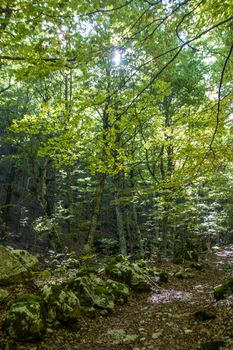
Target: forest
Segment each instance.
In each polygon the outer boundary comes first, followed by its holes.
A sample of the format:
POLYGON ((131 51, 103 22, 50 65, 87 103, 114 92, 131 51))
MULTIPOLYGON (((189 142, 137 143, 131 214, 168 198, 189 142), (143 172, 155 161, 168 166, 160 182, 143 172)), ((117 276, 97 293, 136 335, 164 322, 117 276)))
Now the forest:
POLYGON ((2 0, 0 4, 0 350, 74 350, 204 350, 233 349, 233 133, 233 52, 233 1, 227 0, 2 0))

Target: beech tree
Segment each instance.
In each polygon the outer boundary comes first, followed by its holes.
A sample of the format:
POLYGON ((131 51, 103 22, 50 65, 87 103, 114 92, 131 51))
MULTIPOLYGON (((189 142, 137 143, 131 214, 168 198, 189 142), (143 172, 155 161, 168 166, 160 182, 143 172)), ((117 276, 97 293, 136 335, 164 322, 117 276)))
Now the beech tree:
MULTIPOLYGON (((0 80, 1 150, 2 184, 7 180, 1 198, 1 225, 5 240, 13 213, 18 212, 13 231, 20 231, 25 211, 29 210, 30 214, 25 224, 29 233, 34 226, 46 231, 55 249, 62 249, 64 243, 71 250, 91 252, 98 238, 116 242, 121 253, 142 254, 149 248, 163 254, 174 254, 180 245, 187 250, 187 242, 197 238, 198 245, 209 232, 209 217, 203 207, 209 186, 213 182, 214 193, 220 198, 224 192, 222 182, 215 181, 217 173, 228 180, 232 161, 231 147, 232 97, 232 53, 231 30, 233 18, 231 1, 166 1, 115 1, 113 5, 106 1, 77 2, 72 0, 25 1, 5 0, 0 4, 1 24, 0 80), (25 199, 30 197, 30 206, 25 199)), ((231 210, 226 200, 210 200, 212 214, 221 216, 231 230, 232 222, 229 218, 231 210)), ((221 220, 214 220, 221 233, 217 237, 223 236, 221 220)))

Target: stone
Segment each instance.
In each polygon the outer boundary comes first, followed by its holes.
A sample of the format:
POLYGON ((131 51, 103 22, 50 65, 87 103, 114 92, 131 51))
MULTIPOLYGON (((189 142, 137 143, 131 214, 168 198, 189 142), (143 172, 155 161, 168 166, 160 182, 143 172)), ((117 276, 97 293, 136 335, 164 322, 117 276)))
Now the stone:
POLYGON ((123 304, 127 301, 130 294, 129 287, 125 284, 115 281, 108 279, 106 282, 107 287, 114 297, 114 301, 118 304, 122 305, 123 304))
POLYGON ((29 276, 29 272, 27 269, 12 252, 13 251, 1 245, 0 246, 0 286, 8 285, 18 283, 18 282, 23 280, 27 277, 29 276))
POLYGON ((100 315, 104 317, 108 316, 109 312, 108 314, 108 310, 104 309, 103 309, 101 310, 100 311, 100 315))
POLYGON ((20 261, 25 268, 30 270, 33 271, 37 271, 39 267, 39 262, 37 258, 38 257, 36 257, 25 250, 21 250, 17 249, 11 251, 14 256, 20 261))
POLYGON ((93 264, 91 264, 89 265, 83 266, 77 270, 76 277, 80 277, 85 276, 92 274, 98 275, 99 273, 99 267, 93 264))
POLYGON ((197 311, 196 311, 194 315, 197 320, 201 321, 205 321, 209 320, 214 319, 216 318, 216 314, 214 310, 208 308, 205 308, 201 309, 197 311))
POLYGON ((114 302, 114 297, 110 289, 106 286, 105 281, 101 279, 101 278, 94 274, 91 273, 87 276, 81 276, 73 279, 69 281, 68 285, 74 292, 79 298, 81 306, 93 306, 96 308, 109 310, 109 311, 113 309, 115 305, 114 302))
POLYGON ((62 285, 44 285, 41 290, 41 295, 47 307, 48 314, 47 318, 48 322, 52 323, 57 321, 62 322, 77 321, 80 317, 81 312, 79 300, 75 294, 70 290, 65 289, 62 285))
POLYGON ((81 308, 81 313, 88 317, 89 318, 95 318, 96 316, 96 309, 93 307, 83 306, 79 307, 81 308))
POLYGON ((37 296, 29 294, 27 294, 20 297, 8 305, 6 313, 6 320, 5 324, 8 334, 14 339, 18 341, 36 341, 42 338, 45 332, 46 328, 46 311, 45 306, 41 298, 37 296))
POLYGON ((233 280, 230 280, 220 285, 215 287, 214 290, 214 296, 216 300, 220 300, 223 299, 229 295, 233 294, 233 280))
POLYGON ((137 261, 131 261, 126 257, 122 255, 118 255, 118 256, 111 258, 107 264, 105 268, 105 273, 109 276, 114 280, 124 283, 131 287, 133 289, 138 290, 149 291, 151 287, 146 277, 146 267, 142 266, 141 260, 138 264, 137 261))

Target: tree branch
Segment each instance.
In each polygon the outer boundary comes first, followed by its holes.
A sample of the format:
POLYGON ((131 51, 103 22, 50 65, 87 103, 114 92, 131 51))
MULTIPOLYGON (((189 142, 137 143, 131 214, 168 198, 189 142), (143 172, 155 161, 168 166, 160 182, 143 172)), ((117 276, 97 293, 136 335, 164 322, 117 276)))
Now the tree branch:
POLYGON ((213 134, 212 139, 210 143, 209 150, 213 152, 212 146, 216 136, 218 130, 219 124, 219 119, 221 108, 221 92, 224 76, 224 75, 228 61, 229 61, 233 50, 233 42, 232 44, 229 51, 227 56, 224 62, 220 78, 220 81, 218 91, 218 103, 217 107, 216 124, 215 129, 213 134))
POLYGON ((108 13, 119 10, 127 6, 134 1, 132 0, 130 0, 125 3, 119 6, 108 10, 106 9, 96 9, 95 11, 89 12, 88 12, 84 14, 85 16, 92 15, 99 13, 108 13))
POLYGON ((219 122, 220 122, 219 118, 221 110, 221 101, 226 97, 221 98, 221 91, 225 72, 227 64, 233 51, 233 42, 231 46, 223 65, 223 67, 221 73, 219 86, 218 91, 218 98, 217 109, 216 120, 216 124, 212 138, 210 143, 209 148, 201 160, 198 166, 196 173, 198 173, 204 161, 210 152, 211 152, 215 155, 214 151, 212 147, 217 134, 217 133, 219 126, 219 122))
MULTIPOLYGON (((28 60, 24 57, 18 56, 0 55, 0 56, 0 60, 18 61, 25 61, 28 60)), ((64 60, 63 58, 59 58, 60 57, 56 58, 41 58, 40 60, 48 62, 55 62, 64 60)), ((73 58, 71 58, 65 59, 66 62, 76 62, 77 58, 75 57, 73 58)))

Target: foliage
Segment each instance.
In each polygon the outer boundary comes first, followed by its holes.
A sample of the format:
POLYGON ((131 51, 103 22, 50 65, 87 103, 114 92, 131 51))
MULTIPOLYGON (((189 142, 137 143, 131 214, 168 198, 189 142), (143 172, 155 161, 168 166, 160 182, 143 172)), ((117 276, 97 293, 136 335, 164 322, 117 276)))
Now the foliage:
POLYGON ((91 245, 93 246, 96 236, 114 242, 121 252, 141 254, 155 250, 157 255, 174 255, 177 244, 191 252, 194 246, 200 250, 204 239, 210 245, 212 241, 228 239, 232 230, 232 206, 228 203, 231 197, 232 137, 232 81, 232 46, 231 41, 232 1, 126 1, 118 0, 111 4, 107 1, 62 1, 58 0, 36 1, 18 1, 4 0, 0 6, 1 18, 0 89, 0 140, 1 152, 0 165, 3 170, 0 180, 4 187, 1 203, 1 228, 5 240, 9 229, 16 232, 33 228, 37 231, 46 231, 55 249, 62 250, 63 243, 71 250, 81 250, 91 233, 91 245), (24 209, 30 211, 25 222, 24 209), (229 186, 229 191, 224 188, 224 180, 229 186))

